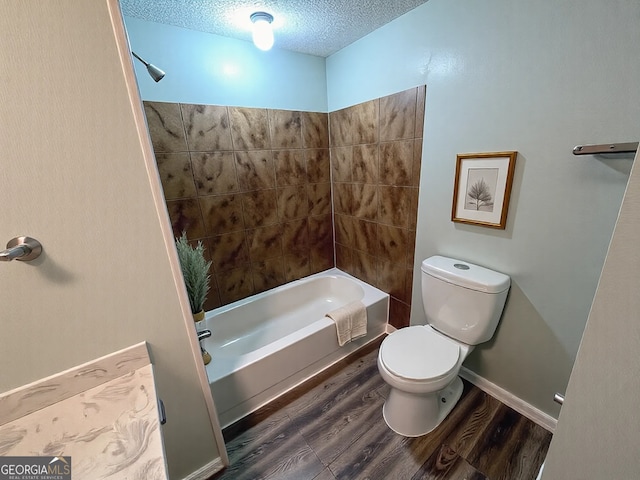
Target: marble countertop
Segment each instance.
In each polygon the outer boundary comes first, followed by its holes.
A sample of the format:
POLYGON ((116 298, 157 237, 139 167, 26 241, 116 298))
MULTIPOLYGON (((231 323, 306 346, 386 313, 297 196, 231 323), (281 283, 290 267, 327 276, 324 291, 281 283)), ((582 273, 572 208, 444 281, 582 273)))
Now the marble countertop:
POLYGON ((148 479, 167 479, 167 474, 152 367, 145 342, 61 373, 0 395, 0 456, 19 456, 72 457, 72 478, 111 479, 141 478, 148 479))

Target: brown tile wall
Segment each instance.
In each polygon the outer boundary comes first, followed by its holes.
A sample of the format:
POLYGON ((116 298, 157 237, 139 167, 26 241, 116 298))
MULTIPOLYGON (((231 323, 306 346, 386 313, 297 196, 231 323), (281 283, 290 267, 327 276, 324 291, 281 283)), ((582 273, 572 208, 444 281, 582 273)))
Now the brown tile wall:
POLYGON ((323 113, 154 102, 144 102, 147 120, 174 234, 178 237, 184 229, 192 242, 201 239, 212 262, 212 287, 205 306, 208 310, 334 266, 334 258, 328 127, 328 115, 323 113))
POLYGON ((390 323, 398 328, 409 325, 426 86, 422 86, 326 114, 294 111, 154 102, 143 102, 174 234, 179 236, 184 229, 191 241, 202 240, 212 261, 212 288, 205 306, 208 310, 334 266, 334 251, 339 268, 391 294, 390 323), (335 246, 333 240, 332 212, 335 220, 335 246))
POLYGON ((329 113, 329 122, 333 186, 337 267, 391 294, 390 323, 397 328, 409 325, 412 288, 416 225, 426 86, 422 86, 329 113))

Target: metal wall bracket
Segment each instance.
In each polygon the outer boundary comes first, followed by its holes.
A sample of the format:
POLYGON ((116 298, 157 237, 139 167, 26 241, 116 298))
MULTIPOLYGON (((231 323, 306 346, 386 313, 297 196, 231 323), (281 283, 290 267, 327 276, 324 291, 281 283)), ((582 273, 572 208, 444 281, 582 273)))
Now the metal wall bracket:
POLYGON ((587 155, 600 154, 623 153, 635 153, 638 148, 638 142, 629 142, 627 143, 597 144, 595 145, 579 145, 574 147, 573 152, 574 155, 587 155))

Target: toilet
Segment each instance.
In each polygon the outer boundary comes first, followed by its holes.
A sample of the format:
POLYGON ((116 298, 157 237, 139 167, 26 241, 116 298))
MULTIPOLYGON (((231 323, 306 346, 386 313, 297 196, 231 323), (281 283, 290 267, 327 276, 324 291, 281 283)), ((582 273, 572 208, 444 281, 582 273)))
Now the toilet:
POLYGON ((474 346, 487 341, 493 336, 501 316, 510 286, 510 276, 467 262, 441 256, 433 256, 423 261, 421 268, 421 286, 424 309, 428 324, 407 327, 397 330, 386 337, 380 346, 377 362, 381 377, 392 387, 383 407, 383 416, 388 426, 398 434, 408 437, 417 437, 428 433, 437 427, 447 416, 461 397, 463 386, 458 374, 463 362, 474 346))

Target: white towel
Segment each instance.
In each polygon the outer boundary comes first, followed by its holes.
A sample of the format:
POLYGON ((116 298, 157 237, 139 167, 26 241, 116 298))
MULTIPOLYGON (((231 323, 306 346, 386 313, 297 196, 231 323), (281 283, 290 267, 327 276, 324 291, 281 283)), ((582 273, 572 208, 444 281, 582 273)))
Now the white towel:
POLYGON ((336 325, 338 344, 342 346, 353 340, 366 335, 367 331, 367 314, 365 305, 360 301, 356 301, 332 311, 325 315, 332 319, 336 325))

